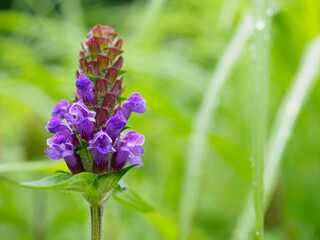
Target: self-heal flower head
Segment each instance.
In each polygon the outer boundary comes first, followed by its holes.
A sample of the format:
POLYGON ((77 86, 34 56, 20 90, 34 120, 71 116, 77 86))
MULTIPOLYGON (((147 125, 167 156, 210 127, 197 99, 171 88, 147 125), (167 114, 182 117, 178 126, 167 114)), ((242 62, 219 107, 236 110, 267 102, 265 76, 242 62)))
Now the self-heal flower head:
POLYGON ((67 164, 70 170, 75 173, 82 171, 82 166, 81 162, 74 152, 74 147, 72 143, 70 142, 65 134, 59 132, 52 137, 47 140, 47 143, 49 147, 50 148, 46 150, 46 155, 53 160, 57 160, 63 158, 67 164))
POLYGON ((126 165, 128 162, 132 165, 138 165, 135 167, 139 167, 143 165, 142 160, 140 156, 144 154, 144 150, 142 146, 144 143, 145 139, 143 135, 135 132, 134 131, 130 131, 126 136, 127 137, 123 138, 119 141, 117 154, 115 158, 115 164, 116 168, 120 169, 126 165))
POLYGON ((142 113, 146 111, 146 102, 144 98, 138 93, 134 93, 123 103, 123 107, 121 110, 125 118, 127 119, 130 117, 131 113, 131 112, 142 113))
POLYGON ((78 101, 72 105, 69 111, 72 116, 76 117, 70 122, 73 124, 77 125, 77 126, 82 138, 87 139, 88 139, 92 136, 94 125, 96 112, 89 110, 85 104, 81 101, 78 101))
POLYGON ((52 114, 52 118, 48 123, 46 127, 49 132, 55 134, 48 142, 47 156, 55 160, 63 158, 73 174, 83 171, 92 172, 100 175, 122 169, 128 163, 141 166, 143 160, 139 157, 145 152, 142 146, 144 143, 144 136, 133 131, 128 133, 125 137, 121 137, 121 133, 126 127, 127 121, 132 112, 143 113, 146 109, 146 102, 139 93, 133 93, 126 101, 122 95, 124 91, 123 80, 124 82, 124 72, 122 68, 124 60, 122 47, 123 43, 123 39, 117 39, 117 34, 111 27, 107 26, 97 25, 87 34, 87 39, 81 46, 79 62, 79 68, 76 72, 75 87, 76 85, 75 98, 69 102, 62 100, 54 107, 52 114))
POLYGON ((106 170, 106 165, 108 160, 109 154, 109 153, 117 151, 113 148, 112 144, 112 140, 108 135, 108 134, 101 129, 100 130, 100 131, 95 134, 93 138, 89 143, 90 144, 88 148, 86 149, 92 149, 92 153, 94 161, 94 168, 98 171, 102 172, 106 170))
POLYGON ((65 119, 69 120, 71 116, 69 112, 70 107, 71 107, 67 101, 63 100, 61 100, 53 109, 52 113, 52 117, 57 117, 61 119, 65 119))
POLYGON ((93 90, 92 90, 94 86, 90 79, 86 77, 82 74, 80 74, 80 75, 76 82, 76 86, 79 94, 84 103, 93 104, 94 102, 94 97, 93 90))

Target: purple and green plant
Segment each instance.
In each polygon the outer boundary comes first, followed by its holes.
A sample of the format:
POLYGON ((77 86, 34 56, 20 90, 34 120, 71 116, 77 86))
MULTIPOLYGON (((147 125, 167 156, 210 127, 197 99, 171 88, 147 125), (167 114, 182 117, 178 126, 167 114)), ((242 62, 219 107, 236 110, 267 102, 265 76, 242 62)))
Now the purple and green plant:
POLYGON ((146 111, 146 100, 138 93, 132 93, 127 99, 122 96, 124 90, 123 81, 125 72, 122 68, 123 59, 121 50, 123 39, 117 39, 117 33, 109 26, 96 25, 87 35, 86 43, 82 45, 79 62, 79 69, 76 73, 76 79, 74 97, 72 101, 61 100, 53 109, 51 118, 46 127, 47 131, 54 134, 47 142, 46 156, 54 160, 63 159, 70 171, 61 173, 39 180, 31 182, 19 182, 20 186, 37 189, 69 191, 80 193, 89 205, 91 220, 91 240, 102 240, 102 223, 105 203, 112 197, 119 203, 127 208, 144 212, 152 210, 151 206, 142 199, 139 195, 129 188, 120 180, 130 169, 139 167, 143 165, 141 157, 144 153, 143 145, 146 137, 128 128, 127 123, 132 113, 142 113, 146 111))

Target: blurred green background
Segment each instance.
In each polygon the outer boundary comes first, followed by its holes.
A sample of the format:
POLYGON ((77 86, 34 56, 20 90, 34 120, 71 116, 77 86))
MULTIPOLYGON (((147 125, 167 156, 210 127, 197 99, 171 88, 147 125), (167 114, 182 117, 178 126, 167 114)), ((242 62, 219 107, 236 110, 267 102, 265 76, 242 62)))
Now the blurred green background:
MULTIPOLYGON (((111 200, 107 205, 104 223, 104 239, 124 240, 159 239, 178 239, 179 205, 183 174, 195 120, 217 63, 233 37, 237 27, 250 8, 250 1, 245 0, 38 0, 1 0, 0 17, 0 164, 23 163, 46 159, 44 152, 48 135, 45 126, 51 115, 52 107, 61 99, 72 99, 80 45, 89 29, 98 23, 112 26, 124 40, 124 53, 126 74, 125 81, 126 86, 125 97, 137 90, 147 101, 148 111, 142 115, 135 114, 130 120, 129 125, 146 136, 144 167, 129 173, 125 178, 126 182, 156 208, 155 212, 144 214, 124 209, 111 200)), ((249 159, 250 145, 250 87, 248 81, 250 62, 250 40, 241 53, 219 95, 219 101, 207 132, 205 156, 201 167, 200 188, 193 193, 197 195, 197 204, 189 239, 203 240, 212 239, 230 239, 251 182, 251 168, 249 159)), ((320 110, 320 85, 317 81, 300 113, 283 156, 278 183, 265 217, 266 239, 320 239, 320 110)), ((80 196, 66 193, 25 190, 5 182, 0 182, 0 239, 88 240, 90 230, 87 206, 80 196)), ((274 9, 270 40, 269 129, 272 124, 279 105, 297 71, 301 56, 306 44, 320 33, 320 2, 316 0, 289 0, 280 2, 274 9)), ((57 169, 40 172, 21 172, 17 169, 4 175, 21 180, 36 179, 53 174, 57 169)))

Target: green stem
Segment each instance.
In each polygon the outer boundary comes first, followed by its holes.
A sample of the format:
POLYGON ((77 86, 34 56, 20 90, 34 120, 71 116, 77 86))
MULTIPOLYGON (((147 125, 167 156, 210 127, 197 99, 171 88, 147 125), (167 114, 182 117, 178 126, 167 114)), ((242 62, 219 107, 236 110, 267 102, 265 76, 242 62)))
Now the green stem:
POLYGON ((103 205, 102 207, 101 203, 97 204, 91 204, 89 203, 90 208, 91 224, 91 240, 102 240, 102 229, 103 211, 103 205))

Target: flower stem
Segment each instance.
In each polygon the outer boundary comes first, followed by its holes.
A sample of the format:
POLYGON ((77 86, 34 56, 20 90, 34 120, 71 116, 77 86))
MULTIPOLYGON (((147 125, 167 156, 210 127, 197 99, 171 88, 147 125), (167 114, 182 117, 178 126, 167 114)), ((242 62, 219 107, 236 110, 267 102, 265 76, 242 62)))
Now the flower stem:
POLYGON ((102 240, 102 229, 103 211, 103 205, 102 207, 101 203, 97 204, 93 204, 89 203, 90 208, 91 224, 91 240, 102 240))

